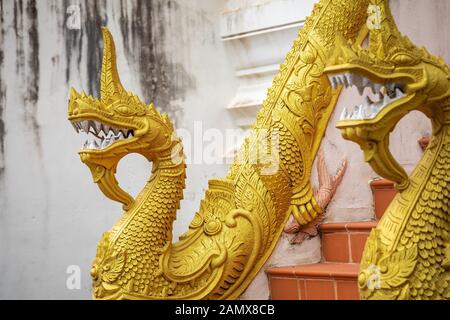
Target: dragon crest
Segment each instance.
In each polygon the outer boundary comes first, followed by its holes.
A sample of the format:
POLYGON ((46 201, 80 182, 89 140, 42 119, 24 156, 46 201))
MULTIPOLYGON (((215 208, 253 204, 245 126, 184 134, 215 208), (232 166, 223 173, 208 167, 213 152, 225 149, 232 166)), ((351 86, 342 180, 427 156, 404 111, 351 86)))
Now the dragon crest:
POLYGON ((360 271, 359 282, 362 297, 369 299, 425 299, 450 298, 449 288, 450 274, 448 270, 449 251, 450 213, 449 207, 450 177, 450 70, 442 58, 433 57, 426 49, 417 47, 397 29, 387 0, 370 0, 369 11, 374 14, 369 33, 369 41, 367 49, 339 37, 333 54, 329 57, 325 72, 334 86, 341 85, 347 88, 355 86, 359 89, 362 101, 353 108, 345 109, 337 125, 344 138, 358 143, 365 154, 365 159, 378 174, 395 182, 399 193, 389 207, 377 227, 372 233, 366 245, 360 271), (404 116, 414 110, 422 112, 432 121, 433 137, 421 161, 409 177, 389 151, 389 135, 404 116))
MULTIPOLYGON (((340 31, 346 39, 359 42, 366 21, 368 0, 321 0, 314 8, 313 12, 306 22, 280 70, 252 128, 255 137, 261 137, 260 132, 265 132, 266 145, 271 145, 271 138, 275 133, 279 138, 277 153, 277 169, 268 173, 264 164, 254 162, 252 158, 259 139, 247 138, 226 177, 209 181, 209 187, 187 231, 177 243, 172 243, 172 225, 183 194, 186 175, 182 144, 167 116, 159 113, 152 104, 148 105, 122 87, 117 70, 114 41, 108 30, 104 28, 104 53, 101 81, 101 98, 97 99, 71 89, 68 117, 77 131, 88 135, 88 141, 80 152, 81 159, 89 168, 95 182, 107 197, 123 204, 124 212, 121 218, 101 239, 91 274, 93 278, 93 297, 99 299, 236 299, 246 289, 270 256, 291 214, 301 226, 310 223, 324 211, 315 198, 310 179, 312 165, 340 91, 332 89, 323 71, 328 56, 340 31), (141 154, 153 163, 151 176, 139 195, 134 199, 120 188, 114 175, 119 161, 129 153, 141 154)), ((330 198, 332 187, 328 192, 318 192, 323 207, 330 198)), ((335 184, 338 178, 326 179, 335 184)))

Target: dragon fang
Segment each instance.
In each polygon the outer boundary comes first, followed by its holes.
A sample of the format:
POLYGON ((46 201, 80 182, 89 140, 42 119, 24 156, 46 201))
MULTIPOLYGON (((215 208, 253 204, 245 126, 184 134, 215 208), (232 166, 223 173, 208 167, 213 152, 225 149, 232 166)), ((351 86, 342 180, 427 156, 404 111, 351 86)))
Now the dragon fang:
POLYGON ((361 93, 366 86, 381 96, 377 102, 370 100, 350 111, 346 111, 337 125, 344 138, 358 143, 365 154, 365 159, 378 174, 395 182, 399 193, 390 205, 377 227, 372 231, 364 250, 358 282, 362 299, 450 299, 450 274, 449 270, 450 252, 450 211, 449 207, 450 191, 450 69, 442 58, 434 57, 423 48, 419 49, 398 31, 387 0, 370 0, 371 5, 380 9, 380 27, 371 29, 369 35, 369 47, 365 49, 340 38, 333 53, 330 57, 325 72, 334 84, 341 83, 345 86, 356 83, 361 93), (389 135, 401 119, 412 110, 422 111, 431 121, 433 126, 433 136, 423 158, 409 177, 401 166, 395 160, 389 151, 389 135))
POLYGON ((363 38, 367 14, 368 0, 320 0, 305 23, 273 84, 252 128, 255 133, 259 130, 279 133, 279 149, 280 169, 271 175, 261 174, 263 168, 249 161, 256 141, 247 138, 226 177, 209 181, 209 187, 188 230, 177 243, 172 243, 172 227, 185 185, 185 165, 181 141, 173 136, 174 128, 169 118, 124 89, 118 76, 114 43, 108 30, 104 28, 104 53, 101 80, 101 98, 97 99, 71 89, 68 118, 77 130, 88 134, 90 139, 80 152, 80 158, 89 168, 95 182, 107 197, 124 205, 124 212, 121 218, 100 240, 91 272, 93 280, 93 297, 97 299, 237 299, 248 286, 270 256, 288 219, 292 214, 300 225, 308 224, 321 214, 323 209, 315 199, 310 179, 312 165, 341 89, 333 90, 323 72, 326 60, 334 45, 337 34, 343 30, 345 38, 357 42, 363 38), (150 180, 135 199, 121 189, 114 175, 119 161, 129 153, 139 153, 154 164, 150 180))

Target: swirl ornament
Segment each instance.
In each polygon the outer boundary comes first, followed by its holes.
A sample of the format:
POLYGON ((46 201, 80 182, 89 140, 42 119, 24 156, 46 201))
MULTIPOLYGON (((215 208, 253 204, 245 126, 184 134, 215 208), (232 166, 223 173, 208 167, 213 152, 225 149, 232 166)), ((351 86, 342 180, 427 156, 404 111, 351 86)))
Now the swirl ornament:
MULTIPOLYGON (((450 299, 449 245, 450 239, 450 211, 449 207, 450 183, 450 69, 442 58, 433 57, 425 48, 418 49, 407 37, 400 34, 393 19, 387 0, 370 0, 370 11, 378 16, 370 18, 377 20, 378 27, 370 27, 368 48, 364 49, 341 38, 329 58, 325 72, 333 85, 357 86, 362 95, 365 87, 370 87, 381 96, 378 102, 367 98, 365 103, 351 110, 344 110, 341 120, 337 124, 344 138, 356 142, 361 148, 369 165, 380 175, 395 182, 399 193, 387 209, 377 228, 373 230, 366 244, 361 264, 359 287, 363 299, 450 299), (431 120, 433 127, 433 136, 420 162, 409 177, 404 170, 396 161, 389 150, 389 136, 399 121, 413 109, 422 112, 431 120)), ((375 25, 371 19, 370 26, 375 25)))
POLYGON ((327 57, 333 46, 338 33, 344 31, 344 38, 356 41, 365 30, 368 0, 321 0, 315 6, 280 69, 252 128, 252 136, 246 140, 225 178, 212 180, 188 231, 176 243, 172 243, 172 227, 185 185, 185 165, 181 141, 173 135, 175 130, 168 116, 157 111, 153 104, 146 105, 136 96, 122 87, 117 70, 114 41, 109 31, 104 28, 104 53, 101 80, 101 99, 96 99, 71 89, 68 117, 77 131, 84 131, 95 136, 80 152, 81 159, 90 169, 95 181, 105 196, 124 205, 123 215, 100 242, 92 271, 93 283, 93 297, 97 299, 237 299, 251 282, 271 255, 291 213, 302 226, 321 214, 321 209, 313 195, 310 178, 312 165, 340 91, 332 89, 323 71, 327 57), (119 160, 131 153, 138 153, 153 163, 153 170, 148 182, 135 199, 122 190, 114 176, 119 160), (269 146, 274 135, 279 137, 275 171, 272 163, 254 161, 255 151, 261 138, 269 146))

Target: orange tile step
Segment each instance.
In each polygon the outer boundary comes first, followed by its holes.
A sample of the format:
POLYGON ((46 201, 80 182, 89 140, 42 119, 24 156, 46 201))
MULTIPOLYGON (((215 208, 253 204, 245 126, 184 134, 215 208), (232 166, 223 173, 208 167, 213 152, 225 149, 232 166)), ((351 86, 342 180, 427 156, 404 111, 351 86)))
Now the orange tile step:
POLYGON ((359 269, 359 264, 353 263, 319 263, 317 264, 303 265, 291 267, 283 267, 271 268, 266 271, 268 275, 271 294, 271 299, 276 300, 358 300, 359 296, 357 284, 357 280, 359 269))
POLYGON ((327 223, 320 226, 322 241, 322 261, 325 262, 353 263, 358 263, 360 262, 366 241, 372 229, 376 227, 377 223, 376 221, 369 221, 367 222, 339 223, 327 223))
POLYGON ((376 179, 369 182, 373 194, 374 202, 375 215, 378 220, 380 220, 389 205, 397 193, 393 182, 385 179, 376 179))

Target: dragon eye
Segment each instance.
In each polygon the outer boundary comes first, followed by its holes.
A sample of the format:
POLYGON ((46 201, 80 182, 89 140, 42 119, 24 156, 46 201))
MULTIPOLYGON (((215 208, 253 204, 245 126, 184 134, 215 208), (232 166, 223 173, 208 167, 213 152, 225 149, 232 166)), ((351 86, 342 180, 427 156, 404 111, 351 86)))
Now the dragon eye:
POLYGON ((417 59, 407 54, 403 53, 399 53, 399 54, 394 55, 391 60, 397 64, 404 65, 413 65, 417 63, 417 59))
POLYGON ((115 108, 115 111, 119 113, 120 115, 125 116, 131 116, 135 114, 134 110, 133 110, 129 107, 125 105, 119 105, 119 106, 115 108))

